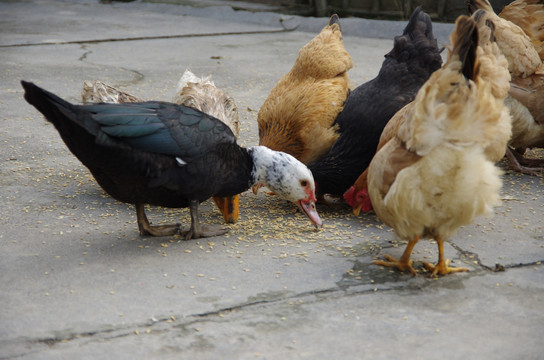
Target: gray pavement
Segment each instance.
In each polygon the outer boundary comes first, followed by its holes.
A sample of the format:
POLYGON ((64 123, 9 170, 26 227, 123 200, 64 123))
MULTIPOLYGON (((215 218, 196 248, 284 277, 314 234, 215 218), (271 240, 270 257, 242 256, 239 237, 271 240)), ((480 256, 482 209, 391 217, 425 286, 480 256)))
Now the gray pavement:
MULTIPOLYGON (((293 64, 299 49, 323 27, 327 19, 294 17, 267 12, 234 11, 229 7, 197 7, 145 2, 102 4, 92 0, 34 1, 0 1, 0 204, 0 359, 466 359, 544 359, 544 282, 543 179, 505 171, 502 205, 492 219, 483 218, 462 229, 447 245, 446 254, 458 265, 468 266, 472 271, 432 280, 424 274, 414 277, 374 266, 371 260, 386 253, 399 254, 405 246, 373 215, 354 217, 344 204, 319 208, 325 226, 318 232, 291 204, 263 194, 242 193, 240 219, 224 237, 187 241, 177 237, 155 238, 138 236, 134 207, 113 200, 100 189, 84 167, 69 152, 53 127, 22 98, 21 78, 35 83, 73 102, 78 102, 83 80, 99 79, 146 99, 170 100, 182 71, 189 67, 196 75, 208 75, 236 99, 242 122, 240 144, 247 146, 258 143, 256 113, 274 84, 293 64)), ((349 76, 356 85, 375 77, 385 54, 405 23, 342 18, 345 45, 355 62, 349 76)), ((148 209, 153 222, 189 222, 188 209, 148 209)), ((436 261, 436 245, 424 240, 418 244, 412 258, 417 261, 436 261)), ((201 210, 208 222, 221 223, 217 210, 206 201, 201 210)), ((434 24, 441 43, 446 43, 452 24, 434 24)))

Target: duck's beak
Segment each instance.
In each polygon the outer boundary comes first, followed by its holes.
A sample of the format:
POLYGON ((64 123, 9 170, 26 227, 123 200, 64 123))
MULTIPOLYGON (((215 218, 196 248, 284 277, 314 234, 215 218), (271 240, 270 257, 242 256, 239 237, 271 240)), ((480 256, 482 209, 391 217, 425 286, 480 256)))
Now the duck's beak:
POLYGON ((297 204, 300 209, 312 222, 316 228, 320 228, 322 226, 322 222, 317 212, 316 208, 315 201, 310 199, 303 199, 305 200, 301 200, 297 201, 297 204))
POLYGON ((239 195, 233 195, 235 196, 223 197, 213 197, 213 199, 216 204, 221 212, 226 223, 234 223, 238 220, 239 214, 239 195))

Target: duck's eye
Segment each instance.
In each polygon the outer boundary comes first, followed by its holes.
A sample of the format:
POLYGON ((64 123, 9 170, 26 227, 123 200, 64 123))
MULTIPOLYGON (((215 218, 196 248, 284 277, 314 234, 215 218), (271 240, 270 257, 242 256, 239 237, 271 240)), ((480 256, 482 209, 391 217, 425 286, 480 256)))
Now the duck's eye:
POLYGON ((301 180, 300 182, 301 186, 306 187, 308 185, 308 181, 306 180, 301 180))

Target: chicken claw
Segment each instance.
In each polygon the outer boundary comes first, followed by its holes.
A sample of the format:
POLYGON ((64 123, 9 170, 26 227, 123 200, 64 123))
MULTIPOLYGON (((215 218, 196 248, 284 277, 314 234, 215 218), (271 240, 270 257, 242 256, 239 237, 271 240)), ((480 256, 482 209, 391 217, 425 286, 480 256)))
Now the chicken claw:
POLYGON ((393 267, 399 270, 400 271, 405 272, 407 269, 414 277, 417 273, 416 271, 412 266, 412 260, 408 259, 408 261, 403 261, 403 259, 397 259, 391 255, 385 254, 384 257, 388 260, 386 261, 380 260, 376 260, 374 261, 376 265, 384 266, 389 267, 393 267))
POLYGON ((446 260, 443 259, 435 265, 424 261, 424 265, 427 269, 428 270, 432 272, 430 277, 437 277, 437 274, 442 275, 446 275, 452 273, 461 272, 465 272, 469 271, 469 269, 465 267, 459 267, 457 268, 449 267, 450 260, 446 258, 446 260))
POLYGON ((439 252, 439 256, 438 263, 435 265, 428 263, 424 263, 425 267, 432 272, 430 277, 436 277, 437 274, 442 275, 446 275, 450 273, 463 272, 469 271, 469 269, 464 267, 455 268, 449 267, 450 260, 445 258, 444 253, 444 242, 441 237, 437 236, 434 238, 437 242, 439 252))
POLYGON ((400 259, 396 259, 396 258, 390 255, 385 254, 384 256, 388 261, 375 260, 375 264, 388 267, 393 267, 403 272, 407 270, 414 276, 417 274, 416 270, 412 266, 412 260, 410 260, 410 256, 413 249, 420 237, 416 237, 415 239, 409 241, 400 259))

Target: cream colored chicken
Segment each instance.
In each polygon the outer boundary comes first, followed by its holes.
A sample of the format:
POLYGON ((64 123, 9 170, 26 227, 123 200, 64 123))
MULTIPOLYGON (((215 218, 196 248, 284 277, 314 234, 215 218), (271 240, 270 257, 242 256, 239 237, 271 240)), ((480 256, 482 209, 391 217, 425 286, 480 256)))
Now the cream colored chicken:
POLYGON ((369 194, 375 211, 383 221, 394 229, 397 236, 409 242, 400 260, 386 254, 386 260, 377 260, 376 264, 395 268, 417 274, 410 261, 411 252, 421 237, 432 237, 438 242, 439 259, 437 264, 425 264, 434 276, 469 270, 465 268, 452 268, 444 255, 444 241, 454 235, 459 227, 469 224, 478 216, 491 214, 494 206, 500 205, 501 172, 488 157, 486 149, 498 142, 504 141, 496 147, 506 146, 502 129, 498 124, 505 113, 504 97, 493 96, 493 88, 507 86, 509 79, 508 72, 498 69, 492 82, 483 78, 483 74, 492 70, 484 68, 500 62, 500 58, 495 61, 482 61, 486 49, 478 50, 478 29, 474 20, 462 15, 456 22, 456 27, 450 38, 452 48, 444 66, 433 74, 418 93, 395 137, 379 150, 370 165, 368 175, 369 194))
MULTIPOLYGON (((510 84, 503 79, 510 78, 507 60, 501 53, 495 41, 492 41, 494 37, 494 24, 483 19, 484 11, 480 10, 473 14, 473 18, 479 25, 479 45, 476 51, 480 65, 480 77, 485 81, 490 83, 493 96, 503 99, 507 96, 510 84)), ((511 137, 511 126, 512 120, 508 108, 503 106, 497 125, 496 139, 488 144, 484 151, 488 159, 493 162, 497 162, 503 158, 507 149, 506 145, 511 137)), ((352 207, 354 215, 358 215, 362 209, 365 213, 373 209, 368 194, 368 167, 359 177, 349 191, 360 195, 355 199, 348 201, 352 207)), ((379 138, 378 151, 397 134, 400 127, 412 112, 415 103, 411 102, 396 113, 387 124, 379 138)))
POLYGON ((272 149, 289 153, 307 165, 324 155, 338 137, 337 129, 333 122, 342 109, 349 93, 350 83, 347 72, 353 66, 352 59, 344 47, 338 15, 333 15, 320 33, 300 50, 294 65, 291 70, 278 81, 258 112, 259 143, 272 149))
MULTIPOLYGON (((197 77, 190 70, 185 70, 177 85, 176 93, 173 99, 174 103, 191 107, 213 116, 219 119, 228 125, 236 137, 238 137, 240 127, 238 110, 233 98, 229 96, 226 92, 216 87, 210 77, 202 78, 197 77)), ((85 81, 83 85, 82 96, 82 101, 85 104, 96 103, 130 103, 143 102, 146 101, 108 85, 100 81, 85 81)), ((227 198, 213 197, 214 201, 219 208, 224 218, 227 223, 235 223, 239 216, 239 195, 227 198)))
MULTIPOLYGON (((469 12, 474 12, 479 9, 484 10, 485 14, 480 17, 480 22, 490 21, 494 22, 496 42, 508 61, 511 78, 510 94, 504 101, 510 109, 512 117, 512 135, 507 154, 510 163, 514 169, 529 174, 536 174, 543 169, 544 163, 542 159, 534 160, 526 159, 523 155, 527 148, 544 148, 544 142, 544 89, 544 66, 541 58, 531 38, 516 24, 495 14, 488 0, 468 0, 469 12)), ((538 17, 530 17, 525 18, 524 28, 535 28, 541 27, 544 21, 538 17), (533 24, 528 23, 533 19, 533 24)), ((544 14, 544 4, 531 1, 527 2, 532 2, 533 13, 539 15, 544 14), (536 6, 540 6, 540 12, 534 10, 536 6)), ((501 14, 513 17, 512 12, 505 8, 501 14)), ((531 32, 534 36, 543 36, 544 28, 540 28, 541 33, 531 32)), ((523 1, 517 1, 518 5, 523 1)))

